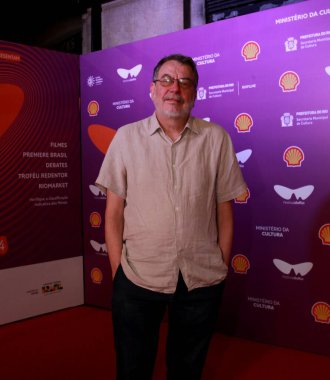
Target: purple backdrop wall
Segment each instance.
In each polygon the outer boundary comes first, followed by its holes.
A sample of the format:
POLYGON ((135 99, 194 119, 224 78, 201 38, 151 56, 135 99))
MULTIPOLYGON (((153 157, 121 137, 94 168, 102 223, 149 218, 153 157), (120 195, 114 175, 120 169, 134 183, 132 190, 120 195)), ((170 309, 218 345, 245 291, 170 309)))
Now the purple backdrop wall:
POLYGON ((110 270, 104 240, 104 225, 103 220, 105 196, 93 186, 106 149, 117 129, 122 125, 145 117, 153 111, 149 88, 153 66, 163 55, 178 52, 192 56, 198 65, 200 80, 194 115, 216 122, 226 128, 233 140, 238 159, 249 187, 249 192, 235 201, 236 231, 232 261, 219 326, 226 331, 241 336, 322 353, 330 354, 328 342, 330 321, 330 288, 327 283, 330 273, 330 198, 328 172, 330 161, 329 147, 330 71, 330 8, 327 0, 305 2, 219 22, 86 55, 81 57, 81 70, 84 215, 85 235, 85 303, 110 307, 111 289, 110 270))

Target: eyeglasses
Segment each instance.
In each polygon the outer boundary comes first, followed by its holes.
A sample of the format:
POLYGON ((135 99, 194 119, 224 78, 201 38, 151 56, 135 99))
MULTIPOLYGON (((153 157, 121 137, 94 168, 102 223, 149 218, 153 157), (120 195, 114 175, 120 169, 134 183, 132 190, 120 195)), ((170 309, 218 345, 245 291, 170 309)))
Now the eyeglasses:
POLYGON ((175 81, 177 81, 180 88, 184 89, 188 89, 194 86, 194 82, 192 79, 188 78, 174 78, 168 75, 164 75, 161 79, 157 79, 153 80, 154 83, 158 82, 164 87, 168 87, 172 86, 175 81))

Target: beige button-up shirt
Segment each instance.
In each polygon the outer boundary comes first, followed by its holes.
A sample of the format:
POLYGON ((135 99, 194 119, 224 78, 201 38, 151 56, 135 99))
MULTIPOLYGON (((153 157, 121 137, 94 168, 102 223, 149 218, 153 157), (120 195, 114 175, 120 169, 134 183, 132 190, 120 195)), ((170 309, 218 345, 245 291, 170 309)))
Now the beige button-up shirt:
POLYGON ((219 126, 191 116, 180 138, 174 142, 167 138, 153 113, 151 117, 122 127, 118 130, 105 156, 96 184, 103 190, 107 189, 125 199, 123 249, 121 264, 126 275, 136 285, 155 291, 172 294, 176 288, 179 269, 181 273, 189 290, 219 283, 226 277, 228 268, 224 262, 217 240, 216 203, 231 200, 243 193, 246 188, 229 135, 219 126))

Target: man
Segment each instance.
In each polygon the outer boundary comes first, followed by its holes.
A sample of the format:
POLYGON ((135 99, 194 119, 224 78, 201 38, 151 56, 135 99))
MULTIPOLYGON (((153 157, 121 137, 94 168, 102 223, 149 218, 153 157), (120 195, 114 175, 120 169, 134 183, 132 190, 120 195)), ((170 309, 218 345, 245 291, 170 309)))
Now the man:
POLYGON ((167 365, 167 380, 200 379, 210 340, 216 324, 217 314, 225 277, 228 269, 233 233, 232 199, 243 193, 246 189, 229 136, 220 126, 190 116, 196 97, 198 74, 192 58, 176 54, 163 58, 155 67, 150 90, 155 112, 152 116, 120 128, 110 146, 103 163, 96 184, 108 193, 105 216, 105 235, 113 277, 113 291, 112 310, 117 360, 117 379, 151 379, 157 350, 159 329, 166 310, 168 314, 167 365))

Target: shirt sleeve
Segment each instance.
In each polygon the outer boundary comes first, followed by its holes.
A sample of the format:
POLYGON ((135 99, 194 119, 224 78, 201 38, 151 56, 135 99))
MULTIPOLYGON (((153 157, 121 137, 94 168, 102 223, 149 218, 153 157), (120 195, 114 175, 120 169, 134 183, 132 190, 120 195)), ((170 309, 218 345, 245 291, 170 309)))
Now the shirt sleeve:
POLYGON ((220 151, 216 186, 217 200, 218 203, 225 202, 233 199, 237 197, 246 191, 247 187, 237 160, 233 145, 230 136, 225 132, 220 151))
POLYGON ((109 146, 100 169, 99 174, 94 184, 101 189, 104 193, 108 190, 114 193, 120 197, 124 199, 126 198, 127 188, 127 182, 126 169, 124 163, 122 154, 123 152, 123 143, 124 137, 120 128, 116 134, 109 146))

